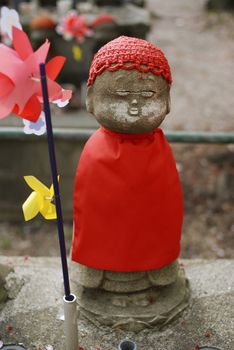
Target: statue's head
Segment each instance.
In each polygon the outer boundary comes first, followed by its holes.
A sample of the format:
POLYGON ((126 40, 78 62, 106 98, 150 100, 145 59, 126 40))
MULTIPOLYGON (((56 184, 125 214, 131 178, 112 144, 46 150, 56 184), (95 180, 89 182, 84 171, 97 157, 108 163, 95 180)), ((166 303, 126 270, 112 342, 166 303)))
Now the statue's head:
POLYGON ((87 98, 86 103, 88 112, 92 113, 100 124, 106 128, 117 132, 137 134, 152 131, 160 125, 170 110, 170 87, 172 82, 170 68, 167 60, 162 52, 159 48, 144 40, 125 36, 120 37, 111 41, 101 48, 94 57, 89 74, 87 98))

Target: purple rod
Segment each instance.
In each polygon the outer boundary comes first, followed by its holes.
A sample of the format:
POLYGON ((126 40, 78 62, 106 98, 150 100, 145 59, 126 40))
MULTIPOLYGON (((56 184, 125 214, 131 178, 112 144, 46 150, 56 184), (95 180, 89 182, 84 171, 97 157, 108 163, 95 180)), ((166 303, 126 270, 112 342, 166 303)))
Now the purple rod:
POLYGON ((57 218, 57 226, 62 266, 63 276, 65 295, 66 300, 72 301, 73 297, 70 292, 69 276, 67 262, 66 249, 64 235, 63 222, 61 205, 59 189, 57 169, 54 142, 50 108, 48 94, 48 90, 46 74, 45 65, 44 63, 40 63, 40 71, 42 91, 43 95, 44 109, 46 119, 47 137, 48 146, 50 163, 53 183, 54 189, 54 196, 56 208, 57 218))
POLYGON ((77 4, 77 0, 73 0, 72 3, 72 9, 76 9, 77 4))

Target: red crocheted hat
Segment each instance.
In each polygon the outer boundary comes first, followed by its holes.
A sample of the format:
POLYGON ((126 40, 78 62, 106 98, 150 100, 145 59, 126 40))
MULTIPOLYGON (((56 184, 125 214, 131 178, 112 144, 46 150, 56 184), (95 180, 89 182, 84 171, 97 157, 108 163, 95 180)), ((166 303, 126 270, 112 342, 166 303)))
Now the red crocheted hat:
POLYGON ((90 68, 89 77, 87 85, 92 85, 97 75, 99 75, 106 69, 112 72, 121 69, 129 70, 136 69, 141 72, 150 72, 156 75, 162 75, 170 85, 172 82, 171 71, 167 60, 162 51, 154 45, 142 39, 124 36, 121 36, 116 39, 112 40, 102 47, 99 50, 95 55, 90 68))

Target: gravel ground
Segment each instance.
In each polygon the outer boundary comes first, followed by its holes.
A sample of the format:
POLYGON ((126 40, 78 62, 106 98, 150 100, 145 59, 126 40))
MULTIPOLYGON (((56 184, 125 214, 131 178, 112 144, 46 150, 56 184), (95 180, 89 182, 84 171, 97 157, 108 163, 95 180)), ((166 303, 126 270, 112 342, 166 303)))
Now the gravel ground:
POLYGON ((234 126, 233 110, 234 110, 233 88, 234 66, 234 19, 233 15, 211 13, 207 14, 204 10, 205 0, 190 1, 186 0, 148 0, 149 7, 156 17, 152 22, 152 30, 148 38, 163 49, 171 65, 174 83, 172 89, 172 112, 164 124, 165 128, 184 130, 195 130, 230 131, 234 126))

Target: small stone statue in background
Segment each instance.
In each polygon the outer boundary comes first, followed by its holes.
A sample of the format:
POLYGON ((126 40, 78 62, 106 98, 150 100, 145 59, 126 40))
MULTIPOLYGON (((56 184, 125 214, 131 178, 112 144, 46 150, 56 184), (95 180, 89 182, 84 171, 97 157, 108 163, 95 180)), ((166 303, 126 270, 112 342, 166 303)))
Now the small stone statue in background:
POLYGON ((87 110, 94 115, 101 126, 87 142, 80 159, 75 181, 74 204, 74 233, 71 258, 77 263, 73 267, 72 279, 80 289, 78 293, 81 310, 87 317, 95 317, 100 323, 135 330, 154 325, 164 325, 177 315, 187 304, 188 296, 188 287, 183 271, 179 267, 177 259, 180 252, 180 241, 183 216, 182 195, 178 174, 171 150, 159 126, 170 111, 170 87, 172 82, 170 68, 164 55, 160 49, 144 40, 122 36, 110 42, 101 48, 95 56, 90 69, 87 98, 87 110))

